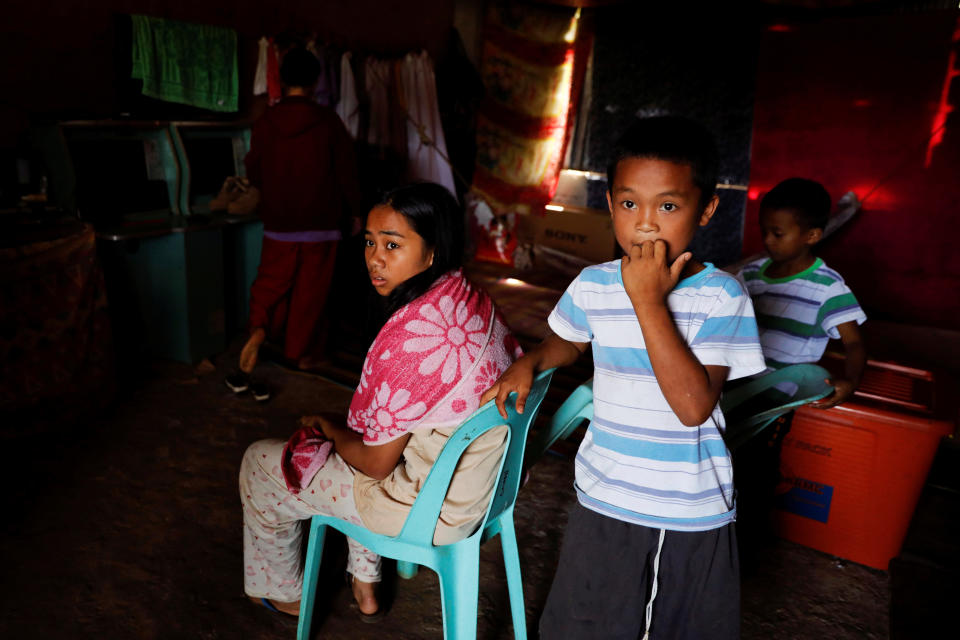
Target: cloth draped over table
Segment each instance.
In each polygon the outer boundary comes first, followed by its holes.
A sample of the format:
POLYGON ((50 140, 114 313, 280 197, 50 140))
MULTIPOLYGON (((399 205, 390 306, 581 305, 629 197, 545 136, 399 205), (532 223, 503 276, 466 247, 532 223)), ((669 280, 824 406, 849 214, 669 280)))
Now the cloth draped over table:
MULTIPOLYGON (((28 412, 31 418, 52 419, 63 425, 69 424, 68 418, 102 407, 111 399, 114 385, 113 355, 105 285, 97 257, 94 230, 85 224, 79 231, 65 237, 0 249, 0 362, 0 414, 15 416, 19 412, 28 412)), ((14 428, 18 421, 14 419, 4 427, 14 428)))
POLYGON ((132 15, 132 77, 143 81, 142 93, 153 98, 223 112, 234 112, 238 110, 238 92, 237 37, 234 29, 182 22, 140 15, 132 15))

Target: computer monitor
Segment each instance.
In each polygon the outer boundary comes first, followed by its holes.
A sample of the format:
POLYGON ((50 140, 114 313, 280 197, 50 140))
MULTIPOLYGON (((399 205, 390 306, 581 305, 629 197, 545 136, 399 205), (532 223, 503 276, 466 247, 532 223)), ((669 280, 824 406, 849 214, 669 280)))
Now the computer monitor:
POLYGON ((178 179, 168 174, 175 169, 163 157, 162 142, 152 137, 138 137, 134 135, 113 136, 110 132, 101 132, 100 136, 87 131, 84 136, 68 136, 68 147, 75 177, 76 206, 81 217, 97 224, 116 224, 135 214, 156 213, 158 219, 170 216, 173 210, 169 183, 178 179))
POLYGON ((193 127, 179 126, 178 131, 185 155, 188 169, 188 206, 191 212, 204 209, 211 199, 218 194, 226 178, 233 176, 245 176, 244 158, 247 152, 247 135, 245 129, 193 127))

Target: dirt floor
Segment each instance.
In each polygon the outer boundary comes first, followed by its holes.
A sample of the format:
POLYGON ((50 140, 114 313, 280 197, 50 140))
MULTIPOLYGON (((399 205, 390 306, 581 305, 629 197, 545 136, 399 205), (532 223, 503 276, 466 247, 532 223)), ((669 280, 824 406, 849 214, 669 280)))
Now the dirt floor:
MULTIPOLYGON (((237 471, 244 448, 258 438, 290 435, 300 414, 346 409, 352 392, 346 387, 267 363, 260 370, 277 391, 268 403, 258 404, 249 396, 232 396, 221 380, 236 356, 237 344, 214 363, 216 370, 199 374, 190 366, 155 361, 141 379, 127 382, 128 389, 109 415, 75 427, 69 434, 17 437, 6 440, 6 493, 0 550, 0 638, 192 638, 227 639, 294 638, 295 621, 253 605, 243 596, 241 573, 241 514, 237 491, 237 471)), ((888 637, 889 575, 782 541, 757 549, 758 569, 743 578, 743 639, 879 639, 888 637)), ((314 638, 441 638, 440 595, 435 574, 423 569, 413 580, 395 580, 389 617, 374 626, 360 623, 342 580, 345 547, 339 535, 331 535, 322 576, 324 608, 317 615, 314 638)), ((573 504, 572 461, 550 454, 537 463, 517 502, 516 515, 528 624, 532 638, 551 581, 568 508, 573 504)), ((495 540, 482 550, 478 639, 513 638, 500 549, 495 540)))

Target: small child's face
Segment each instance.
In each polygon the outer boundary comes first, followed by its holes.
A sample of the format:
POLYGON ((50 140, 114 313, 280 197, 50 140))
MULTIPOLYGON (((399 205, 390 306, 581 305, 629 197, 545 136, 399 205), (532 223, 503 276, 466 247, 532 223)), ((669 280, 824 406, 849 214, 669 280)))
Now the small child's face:
POLYGON ((632 246, 659 239, 666 242, 668 250, 668 262, 672 264, 675 259, 686 250, 698 227, 708 224, 719 201, 715 195, 702 211, 700 207, 700 189, 693 183, 691 166, 658 159, 627 157, 618 163, 613 184, 607 194, 608 203, 618 244, 629 255, 632 246))
POLYGON ((808 256, 812 248, 822 237, 822 229, 809 229, 799 223, 797 217, 791 209, 761 209, 760 214, 760 225, 763 244, 771 259, 775 263, 783 263, 808 256))

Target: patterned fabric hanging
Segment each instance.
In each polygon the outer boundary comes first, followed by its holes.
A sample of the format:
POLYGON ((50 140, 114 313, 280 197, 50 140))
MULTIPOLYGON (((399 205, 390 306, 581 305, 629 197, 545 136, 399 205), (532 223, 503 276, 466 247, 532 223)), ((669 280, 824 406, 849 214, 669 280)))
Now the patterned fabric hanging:
POLYGON ((477 159, 472 188, 495 212, 539 213, 550 200, 555 190, 562 160, 574 67, 578 15, 573 9, 536 7, 497 2, 488 10, 481 73, 488 94, 480 109, 477 127, 477 159))

